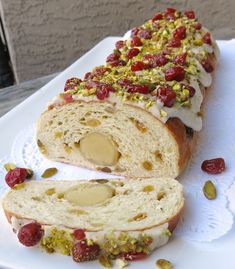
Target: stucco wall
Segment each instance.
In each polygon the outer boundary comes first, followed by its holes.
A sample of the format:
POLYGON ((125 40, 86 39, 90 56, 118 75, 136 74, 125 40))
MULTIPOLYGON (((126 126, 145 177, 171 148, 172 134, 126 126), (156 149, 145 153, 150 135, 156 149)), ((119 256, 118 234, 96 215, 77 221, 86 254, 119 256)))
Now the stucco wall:
POLYGON ((175 0, 173 1, 153 0, 50 0, 0 0, 11 57, 13 63, 17 81, 27 80, 31 79, 62 70, 70 64, 104 37, 110 35, 121 35, 130 28, 140 24, 149 17, 158 9, 162 10, 166 7, 171 6, 183 9, 195 9, 201 21, 210 29, 211 29, 217 38, 230 38, 235 37, 235 0, 175 0))

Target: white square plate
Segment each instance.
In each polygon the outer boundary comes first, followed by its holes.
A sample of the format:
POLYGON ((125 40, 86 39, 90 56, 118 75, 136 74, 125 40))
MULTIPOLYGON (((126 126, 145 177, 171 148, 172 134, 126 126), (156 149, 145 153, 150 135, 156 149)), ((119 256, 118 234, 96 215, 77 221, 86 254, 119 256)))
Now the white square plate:
MULTIPOLYGON (((121 38, 115 37, 108 37, 102 41, 82 57, 53 80, 0 119, 0 158, 10 153, 12 143, 15 137, 24 127, 35 123, 40 114, 45 108, 47 102, 58 93, 61 92, 63 85, 68 78, 75 76, 81 77, 93 67, 103 63, 107 55, 113 50, 114 43, 121 38)), ((165 246, 157 250, 149 257, 145 260, 140 262, 133 262, 130 267, 135 269, 146 268, 150 269, 156 267, 155 263, 157 259, 162 258, 169 259, 174 265, 176 269, 208 269, 235 268, 234 248, 235 244, 235 227, 229 233, 221 238, 210 243, 195 243, 183 240, 179 237, 175 237, 165 246)), ((96 262, 92 262, 77 264, 69 257, 56 254, 49 255, 36 248, 29 249, 19 244, 15 234, 13 233, 4 216, 2 210, 0 210, 0 268, 25 269, 57 269, 98 268, 102 267, 96 262)), ((223 47, 223 41, 218 44, 223 47)))

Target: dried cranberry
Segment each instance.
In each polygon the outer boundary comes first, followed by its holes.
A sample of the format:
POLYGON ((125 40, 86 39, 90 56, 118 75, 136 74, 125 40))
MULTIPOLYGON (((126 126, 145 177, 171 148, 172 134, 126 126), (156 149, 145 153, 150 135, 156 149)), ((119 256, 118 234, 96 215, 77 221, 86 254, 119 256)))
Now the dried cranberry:
POLYGON ((134 57, 139 54, 140 50, 137 48, 132 48, 128 50, 126 54, 126 56, 129 60, 130 59, 134 57))
POLYGON ((176 9, 169 7, 167 9, 166 7, 165 13, 175 13, 176 11, 176 9))
POLYGON ((127 91, 130 93, 136 93, 136 92, 144 94, 148 94, 149 92, 149 87, 148 85, 136 84, 129 84, 131 85, 127 85, 127 91))
POLYGON ((137 71, 141 71, 141 70, 149 68, 149 65, 148 65, 141 61, 136 61, 131 65, 131 69, 133 72, 137 71))
POLYGON ((152 67, 155 68, 153 67, 164 66, 167 62, 168 64, 168 59, 161 53, 153 55, 152 59, 150 59, 151 68, 152 67))
POLYGON ((127 79, 119 79, 117 82, 118 84, 122 86, 126 86, 132 83, 131 82, 131 81, 127 79))
POLYGON ((102 84, 97 86, 96 95, 99 100, 103 100, 109 97, 109 95, 110 91, 114 92, 115 91, 113 87, 111 85, 107 84, 102 84))
POLYGON ((105 74, 107 72, 111 72, 111 69, 106 67, 100 67, 96 68, 93 75, 96 76, 101 76, 105 74))
POLYGON ((76 240, 84 240, 86 238, 85 231, 84 229, 75 229, 73 233, 74 236, 76 240))
POLYGON ((192 86, 184 84, 181 84, 181 85, 183 88, 188 90, 189 92, 189 96, 192 97, 195 95, 196 91, 192 86))
POLYGON ((112 53, 106 58, 106 62, 112 62, 119 59, 120 58, 120 54, 118 53, 112 53))
POLYGON ((74 261, 79 262, 95 260, 99 256, 100 252, 100 248, 98 244, 97 243, 89 244, 89 246, 86 240, 82 240, 74 245, 72 249, 72 256, 74 261))
POLYGON ((101 84, 100 83, 99 81, 95 81, 89 80, 91 81, 87 81, 85 85, 86 88, 89 89, 96 87, 101 84))
POLYGON ((5 177, 5 180, 9 187, 10 186, 12 189, 16 184, 20 184, 22 183, 26 180, 28 173, 27 174, 27 169, 23 168, 15 168, 12 170, 8 171, 8 172, 5 177))
POLYGON ((175 20, 176 17, 175 16, 176 9, 172 8, 168 8, 165 10, 165 14, 164 14, 166 19, 171 20, 175 20))
POLYGON ((29 223, 21 227, 18 233, 18 238, 21 244, 22 244, 28 247, 34 246, 38 243, 39 243, 43 235, 43 231, 41 225, 35 222, 31 223, 29 223))
POLYGON ((168 68, 165 73, 165 79, 168 81, 176 80, 177 81, 182 81, 185 77, 185 71, 182 67, 178 66, 175 66, 168 68))
POLYGON ((159 21, 153 21, 152 25, 153 25, 154 28, 157 28, 153 30, 155 30, 155 31, 160 29, 161 27, 159 23, 157 22, 159 21))
POLYGON ((176 56, 173 61, 174 63, 180 65, 184 65, 186 63, 187 53, 186 52, 181 54, 176 56))
POLYGON ((166 85, 167 86, 162 86, 158 88, 157 95, 158 97, 164 105, 164 106, 168 107, 172 107, 174 105, 176 98, 176 94, 172 89, 170 86, 166 85))
POLYGON ((74 77, 69 79, 68 79, 65 84, 64 91, 72 90, 76 87, 82 82, 79 78, 74 77))
POLYGON ((158 13, 154 15, 152 19, 152 21, 162 20, 163 19, 163 15, 160 13, 158 13))
POLYGON ((141 40, 138 36, 134 36, 131 40, 131 47, 139 46, 143 46, 141 45, 143 44, 141 40))
POLYGON ((207 44, 209 45, 213 45, 212 44, 211 36, 209 32, 208 32, 202 37, 202 41, 207 44))
POLYGON ((72 94, 69 93, 65 93, 63 96, 64 99, 66 103, 70 103, 74 101, 73 100, 72 94))
POLYGON ((138 28, 133 28, 131 31, 131 37, 136 36, 138 33, 140 29, 138 28))
POLYGON ((145 39, 151 39, 152 37, 152 31, 149 29, 145 29, 143 30, 138 33, 138 35, 139 37, 145 39))
POLYGON ((192 26, 197 30, 200 30, 202 27, 201 23, 197 23, 192 26))
POLYGON ((93 74, 91 72, 87 72, 84 77, 84 80, 88 80, 93 78, 93 74))
POLYGON ((203 161, 202 166, 201 164, 201 169, 209 174, 218 174, 222 173, 225 169, 225 162, 223 158, 214 158, 216 159, 212 159, 203 161))
POLYGON ((186 11, 185 10, 184 15, 190 19, 195 19, 195 12, 191 10, 190 11, 186 11))
POLYGON ((127 63, 123 60, 114 60, 116 61, 109 62, 109 63, 112 67, 119 66, 125 66, 126 64, 127 63))
POLYGON ((125 46, 125 41, 120 40, 115 43, 115 46, 119 51, 122 47, 123 49, 124 44, 125 46))
POLYGON ((173 34, 174 38, 177 39, 181 39, 179 40, 185 39, 186 35, 186 28, 185 26, 181 26, 177 28, 176 28, 173 34))
POLYGON ((209 61, 210 60, 202 60, 202 62, 201 63, 206 72, 209 73, 213 72, 214 69, 212 65, 209 61))
POLYGON ((120 259, 121 258, 128 261, 133 261, 145 259, 147 257, 147 253, 141 252, 127 252, 129 253, 124 253, 120 255, 120 259))
POLYGON ((177 38, 173 38, 175 39, 171 39, 168 44, 167 46, 170 47, 177 48, 181 47, 181 40, 177 38))

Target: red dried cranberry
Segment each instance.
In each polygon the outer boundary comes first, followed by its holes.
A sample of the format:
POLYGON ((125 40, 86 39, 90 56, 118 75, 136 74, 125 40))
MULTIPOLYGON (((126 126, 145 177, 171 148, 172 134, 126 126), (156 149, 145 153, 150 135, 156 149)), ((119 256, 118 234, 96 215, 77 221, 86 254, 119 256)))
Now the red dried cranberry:
POLYGON ((162 86, 158 88, 157 95, 158 97, 164 105, 164 106, 168 107, 172 107, 174 105, 176 98, 176 94, 172 89, 170 86, 166 85, 167 86, 162 86))
POLYGON ((173 61, 174 63, 180 65, 184 65, 186 63, 187 53, 186 52, 181 54, 176 56, 173 61))
POLYGON ((70 103, 74 101, 73 100, 72 94, 69 93, 65 93, 63 96, 64 99, 66 103, 70 103))
POLYGON ((95 260, 99 256, 100 252, 100 248, 98 244, 97 243, 89 244, 89 246, 86 240, 82 240, 74 245, 72 249, 72 256, 74 261, 79 262, 95 260))
POLYGON ((109 95, 110 91, 114 92, 115 91, 113 87, 111 85, 107 84, 102 84, 97 86, 96 95, 99 100, 103 100, 109 97, 109 95))
POLYGON ((179 40, 185 39, 186 35, 186 28, 185 26, 181 26, 177 28, 176 28, 173 34, 174 38, 177 39, 181 39, 179 40))
POLYGON ((153 30, 155 30, 155 31, 160 29, 161 27, 158 22, 159 21, 153 21, 152 25, 153 25, 154 28, 157 28, 153 30))
POLYGON ((185 77, 185 71, 182 67, 178 66, 175 66, 168 68, 165 73, 165 79, 168 81, 176 80, 177 81, 182 81, 185 77))
POLYGON ((124 44, 125 46, 125 41, 120 40, 115 43, 115 46, 119 51, 122 47, 123 49, 124 44))
POLYGON ((130 84, 132 85, 127 85, 127 91, 130 93, 136 93, 136 92, 144 94, 148 94, 149 92, 149 87, 148 85, 136 84, 130 84))
POLYGON ((175 39, 171 39, 168 44, 167 46, 170 47, 177 48, 181 47, 181 40, 177 38, 173 38, 175 39))
POLYGON ((155 68, 153 67, 164 66, 167 62, 168 64, 168 59, 161 53, 153 55, 152 59, 150 59, 151 68, 152 67, 155 68))
POLYGON ((192 86, 184 84, 181 84, 181 85, 183 88, 188 90, 189 92, 189 96, 192 97, 195 95, 196 91, 192 86))
POLYGON ((136 36, 138 33, 140 29, 138 28, 133 28, 131 31, 131 37, 136 36))
POLYGON ((134 57, 140 53, 138 52, 140 52, 138 48, 132 48, 128 50, 126 54, 126 56, 129 60, 130 59, 134 57))
POLYGON ((149 29, 145 29, 141 31, 138 33, 138 36, 141 38, 147 39, 151 39, 152 37, 152 31, 149 29))
POLYGON ((176 17, 175 16, 176 9, 172 8, 168 8, 165 10, 165 14, 164 14, 166 19, 171 20, 175 20, 176 17))
POLYGON ((165 13, 175 13, 176 11, 176 9, 169 7, 167 9, 166 7, 165 13))
POLYGON ((225 169, 225 162, 223 158, 214 158, 216 159, 212 159, 203 161, 202 166, 201 164, 201 169, 209 174, 218 174, 222 173, 225 169))
POLYGON ((143 44, 141 40, 138 36, 134 36, 131 40, 131 47, 139 46, 143 46, 141 45, 143 44))
POLYGON ((84 80, 88 80, 93 78, 93 74, 91 72, 87 72, 84 77, 84 80))
POLYGON ((192 26, 197 30, 200 30, 202 27, 201 23, 197 23, 192 26))
POLYGON ((187 11, 186 12, 185 10, 184 15, 190 19, 195 19, 195 12, 191 10, 187 11))
POLYGON ((152 21, 162 20, 163 19, 163 15, 161 13, 157 13, 153 16, 152 21))
POLYGON ((127 252, 129 253, 124 253, 120 255, 120 259, 121 258, 128 261, 133 261, 145 259, 147 257, 147 253, 141 252, 127 252))
POLYGON ((107 72, 111 72, 111 69, 106 67, 98 67, 100 68, 96 68, 94 72, 94 76, 101 76, 105 74, 107 72))
POLYGON ((143 60, 147 61, 151 61, 153 57, 153 55, 151 54, 147 54, 143 55, 143 60))
POLYGON ((117 82, 118 84, 122 86, 126 86, 132 83, 131 82, 131 81, 127 79, 119 79, 117 82))
POLYGON ((88 90, 89 89, 96 87, 101 84, 103 84, 98 81, 94 81, 90 80, 92 81, 87 81, 85 86, 88 90))
POLYGON ((75 229, 73 233, 74 236, 76 240, 84 240, 86 238, 85 231, 84 229, 75 229))
POLYGON ((65 84, 64 91, 72 90, 76 87, 82 82, 79 78, 74 77, 69 79, 68 79, 65 84))
POLYGON ((106 62, 112 62, 119 59, 120 58, 120 54, 118 53, 112 53, 106 58, 106 62))
POLYGON ((149 68, 149 65, 148 65, 141 61, 136 61, 131 65, 131 69, 133 72, 137 71, 141 71, 141 70, 149 68))
POLYGON ((125 66, 126 64, 127 63, 123 60, 114 60, 116 61, 109 62, 109 63, 112 67, 119 66, 125 66))
POLYGON ((202 41, 207 44, 209 45, 213 45, 212 44, 211 36, 209 32, 208 32, 202 37, 202 41))
POLYGON ((27 174, 27 169, 23 168, 15 168, 12 170, 8 171, 5 177, 5 180, 9 187, 10 186, 12 189, 16 184, 20 184, 22 183, 26 180, 28 173, 27 174))
POLYGON ((31 223, 29 223, 21 227, 18 233, 18 238, 21 244, 22 244, 28 247, 34 246, 39 243, 43 235, 43 231, 41 225, 35 222, 31 223))
POLYGON ((209 61, 210 60, 202 60, 202 62, 201 63, 206 72, 209 73, 213 72, 214 69, 212 65, 209 61))

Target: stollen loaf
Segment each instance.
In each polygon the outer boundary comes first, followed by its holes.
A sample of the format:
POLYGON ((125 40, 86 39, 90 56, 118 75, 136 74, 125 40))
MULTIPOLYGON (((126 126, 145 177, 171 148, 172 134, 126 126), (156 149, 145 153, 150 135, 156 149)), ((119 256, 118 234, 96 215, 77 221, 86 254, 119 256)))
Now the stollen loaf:
POLYGON ((49 253, 58 252, 67 255, 71 255, 77 261, 74 255, 74 246, 83 240, 86 244, 99 247, 99 254, 96 259, 102 255, 106 257, 117 258, 123 255, 139 255, 143 257, 147 255, 154 249, 167 243, 170 236, 177 224, 184 204, 182 185, 172 178, 139 178, 135 180, 127 178, 122 180, 117 179, 105 180, 107 179, 71 181, 34 180, 18 185, 6 193, 2 201, 2 205, 8 220, 14 230, 18 235, 20 242, 27 246, 39 245, 49 253), (41 227, 37 244, 30 242, 37 232, 29 228, 31 224, 41 227), (22 236, 22 229, 26 235, 22 236))
POLYGON ((175 178, 182 172, 192 155, 197 134, 202 129, 202 106, 206 94, 212 83, 212 78, 219 52, 211 33, 198 22, 193 11, 181 12, 168 7, 164 12, 155 14, 153 18, 131 31, 131 35, 128 39, 117 41, 113 53, 106 58, 106 65, 98 66, 85 75, 84 79, 74 78, 68 79, 63 92, 51 101, 46 111, 42 113, 37 124, 37 143, 40 150, 45 157, 49 159, 95 170, 113 173, 119 175, 135 177, 169 176, 175 178))

